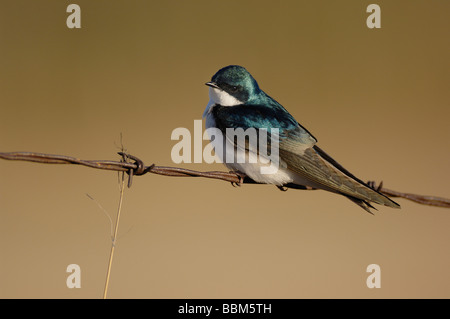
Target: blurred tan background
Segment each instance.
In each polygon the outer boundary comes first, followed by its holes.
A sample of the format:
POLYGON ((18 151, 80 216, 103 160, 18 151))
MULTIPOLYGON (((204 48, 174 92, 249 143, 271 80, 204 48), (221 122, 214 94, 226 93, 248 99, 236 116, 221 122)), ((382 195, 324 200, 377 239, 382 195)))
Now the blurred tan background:
MULTIPOLYGON (((375 1, 381 8, 381 29, 366 28, 366 7, 374 1, 141 1, 83 0, 71 1, 3 1, 0 13, 0 151, 31 151, 74 156, 84 159, 118 159, 121 132, 125 149, 149 163, 203 170, 226 170, 222 165, 192 164, 175 165, 171 160, 171 131, 178 127, 193 128, 194 119, 200 119, 209 98, 205 83, 221 67, 231 64, 242 64, 254 75, 263 90, 280 102, 319 140, 318 145, 362 180, 383 180, 385 187, 404 192, 450 197, 450 152, 449 29, 449 1, 375 1), (66 7, 70 3, 80 4, 82 29, 68 29, 66 7)), ((450 210, 424 206, 400 199, 401 211, 379 206, 373 217, 343 197, 320 191, 280 191, 271 186, 251 185, 235 188, 221 181, 148 175, 134 179, 132 189, 126 189, 108 296, 112 298, 450 298, 450 210), (381 266, 381 289, 368 289, 366 267, 375 263, 381 266)), ((115 217, 119 195, 116 173, 68 165, 48 165, 0 160, 0 298, 98 298, 102 296, 111 241, 109 220, 87 193, 115 217), (73 263, 81 266, 81 289, 66 288, 66 266, 73 263)))

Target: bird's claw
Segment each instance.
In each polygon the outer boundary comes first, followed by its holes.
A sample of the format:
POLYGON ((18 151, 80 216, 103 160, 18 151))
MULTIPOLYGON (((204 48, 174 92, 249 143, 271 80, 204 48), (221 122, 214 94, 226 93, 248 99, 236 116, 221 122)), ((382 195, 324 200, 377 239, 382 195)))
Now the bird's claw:
POLYGON ((377 186, 375 182, 376 181, 368 181, 367 184, 370 188, 374 190, 379 192, 382 188, 383 184, 383 182, 382 180, 378 186, 377 186))
POLYGON ((244 174, 240 172, 236 171, 231 171, 228 173, 232 173, 236 174, 239 180, 238 182, 231 182, 231 185, 234 187, 238 186, 239 187, 243 184, 244 180, 244 179, 247 175, 244 174))

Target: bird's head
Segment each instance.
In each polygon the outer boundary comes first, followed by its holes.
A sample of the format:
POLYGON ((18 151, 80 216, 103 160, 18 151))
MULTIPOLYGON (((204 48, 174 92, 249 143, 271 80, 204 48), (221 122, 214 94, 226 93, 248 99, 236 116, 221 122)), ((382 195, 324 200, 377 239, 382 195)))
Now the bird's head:
POLYGON ((259 94, 260 90, 256 81, 248 71, 243 66, 231 65, 221 69, 212 77, 211 81, 206 83, 210 88, 210 98, 217 104, 224 106, 232 106, 246 103, 259 94))

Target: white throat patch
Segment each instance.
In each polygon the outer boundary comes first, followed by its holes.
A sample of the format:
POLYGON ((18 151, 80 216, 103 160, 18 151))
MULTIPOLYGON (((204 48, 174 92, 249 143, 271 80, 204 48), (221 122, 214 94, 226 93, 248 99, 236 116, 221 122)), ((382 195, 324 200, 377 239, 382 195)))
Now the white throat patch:
POLYGON ((210 87, 209 90, 209 96, 212 101, 216 104, 218 104, 224 106, 233 106, 241 104, 243 104, 243 102, 237 99, 233 96, 222 90, 216 88, 210 87))
POLYGON ((226 92, 222 90, 216 88, 210 87, 209 90, 209 95, 210 99, 207 105, 203 114, 203 117, 207 117, 213 106, 217 104, 224 106, 233 106, 243 104, 243 102, 242 102, 226 92))

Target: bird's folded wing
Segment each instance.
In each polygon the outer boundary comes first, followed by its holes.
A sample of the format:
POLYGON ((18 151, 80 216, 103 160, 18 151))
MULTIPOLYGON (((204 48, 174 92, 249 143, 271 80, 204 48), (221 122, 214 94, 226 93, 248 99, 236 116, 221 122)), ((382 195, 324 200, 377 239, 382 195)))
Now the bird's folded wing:
POLYGON ((316 146, 305 149, 303 152, 298 152, 294 142, 290 139, 287 143, 281 140, 279 153, 281 160, 287 163, 287 168, 291 171, 303 178, 312 181, 312 182, 329 190, 358 199, 383 205, 399 208, 400 206, 392 200, 369 187, 346 170, 329 156, 316 146))

